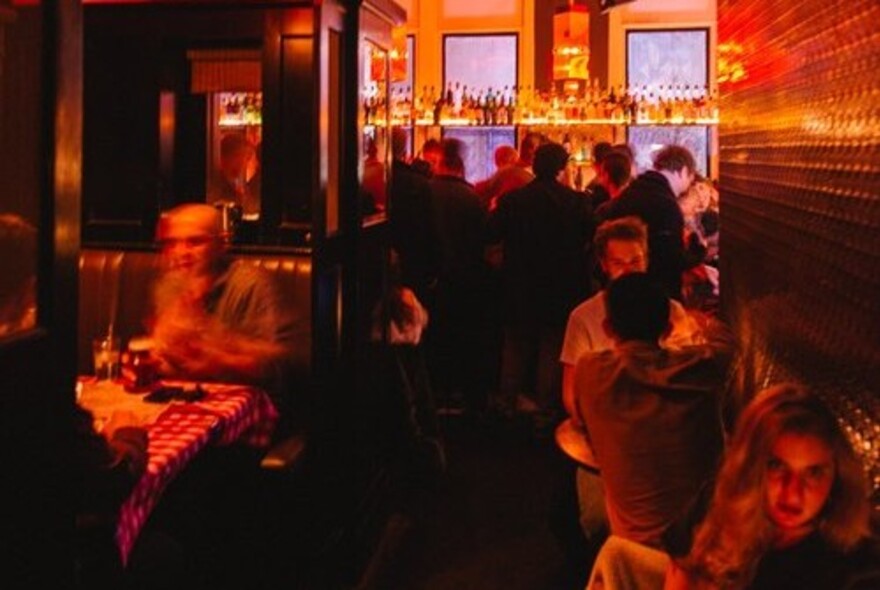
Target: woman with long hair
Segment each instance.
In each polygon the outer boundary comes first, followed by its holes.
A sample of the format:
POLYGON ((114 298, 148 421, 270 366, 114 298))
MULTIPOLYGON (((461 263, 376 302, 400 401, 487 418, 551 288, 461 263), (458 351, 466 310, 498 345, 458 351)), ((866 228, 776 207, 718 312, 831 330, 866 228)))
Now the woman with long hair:
POLYGON ((667 573, 665 590, 715 588, 721 589, 762 588, 876 588, 880 575, 875 546, 868 542, 870 510, 862 465, 841 431, 834 416, 821 401, 798 385, 784 384, 760 392, 741 416, 720 470, 707 516, 696 529, 689 555, 673 561, 667 573), (863 575, 857 585, 850 585, 860 571, 863 575))

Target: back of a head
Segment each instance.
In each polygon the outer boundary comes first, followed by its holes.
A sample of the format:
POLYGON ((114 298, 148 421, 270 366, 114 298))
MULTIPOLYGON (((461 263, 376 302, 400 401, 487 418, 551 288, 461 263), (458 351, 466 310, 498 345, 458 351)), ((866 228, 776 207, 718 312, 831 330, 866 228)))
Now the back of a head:
POLYGON ((533 169, 536 177, 541 180, 551 180, 555 179, 559 172, 567 166, 570 156, 563 146, 557 143, 547 143, 542 145, 536 150, 534 158, 533 169))
POLYGON ((615 335, 623 342, 633 340, 657 343, 669 325, 669 299, 665 291, 647 273, 630 273, 622 276, 611 283, 606 292, 606 307, 609 324, 615 335))
POLYGON ((696 172, 696 163, 693 155, 687 148, 677 145, 668 145, 660 150, 654 155, 653 162, 653 166, 654 170, 659 171, 678 172, 686 168, 692 172, 696 172))
POLYGON ((603 172, 610 183, 619 189, 625 186, 631 179, 632 164, 631 159, 621 152, 611 151, 604 159, 601 164, 603 172))
POLYGON ((603 258, 607 250, 608 241, 616 240, 634 242, 640 244, 644 252, 648 252, 648 234, 647 225, 637 216, 628 216, 604 222, 597 228, 594 238, 593 244, 596 255, 599 259, 603 258))
POLYGON ((534 132, 529 132, 524 138, 520 145, 520 160, 527 164, 531 164, 535 157, 537 148, 543 144, 544 142, 543 136, 534 132))
POLYGON ((408 152, 408 144, 409 142, 407 134, 403 127, 395 126, 392 129, 392 153, 393 159, 403 161, 405 160, 408 152))
POLYGON ((441 164, 445 171, 463 175, 464 171, 465 146, 461 140, 454 138, 448 138, 443 140, 441 145, 442 149, 442 155, 441 164))
POLYGON ((500 169, 511 166, 516 163, 519 157, 517 150, 513 147, 508 145, 503 145, 496 148, 494 155, 494 159, 497 169, 500 169))
POLYGON ((441 142, 436 139, 432 138, 425 141, 422 147, 422 154, 424 155, 430 152, 437 153, 441 153, 442 151, 441 142))
POLYGON ((606 156, 612 152, 612 146, 610 143, 602 141, 595 144, 592 151, 592 155, 594 164, 598 165, 602 163, 606 156))
POLYGON ((613 145, 611 151, 617 153, 623 154, 631 161, 635 160, 635 154, 633 148, 629 144, 625 143, 622 143, 613 145))

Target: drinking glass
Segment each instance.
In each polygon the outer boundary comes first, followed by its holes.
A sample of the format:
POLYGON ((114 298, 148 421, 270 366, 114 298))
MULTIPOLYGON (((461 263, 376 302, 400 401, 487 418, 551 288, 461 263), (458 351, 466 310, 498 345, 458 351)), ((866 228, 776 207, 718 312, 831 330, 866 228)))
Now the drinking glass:
POLYGON ((96 338, 93 342, 93 355, 95 376, 99 381, 116 379, 119 375, 120 357, 120 341, 118 337, 104 336, 106 337, 96 338))

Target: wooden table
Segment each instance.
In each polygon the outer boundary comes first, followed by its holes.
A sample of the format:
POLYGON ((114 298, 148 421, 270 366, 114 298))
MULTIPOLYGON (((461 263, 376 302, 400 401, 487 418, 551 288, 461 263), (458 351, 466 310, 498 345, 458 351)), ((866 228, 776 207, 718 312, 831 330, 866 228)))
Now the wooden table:
MULTIPOLYGON (((186 403, 175 401, 162 404, 144 402, 144 396, 125 392, 121 384, 114 382, 97 382, 93 379, 82 379, 78 385, 78 398, 80 405, 93 413, 96 429, 100 430, 114 412, 131 412, 137 424, 146 429, 148 436, 148 462, 145 472, 119 510, 116 538, 123 564, 127 563, 128 556, 141 530, 166 487, 205 446, 240 443, 256 447, 267 447, 279 415, 266 392, 251 386, 227 384, 201 384, 206 396, 198 402, 186 403)), ((181 382, 166 382, 165 385, 188 385, 181 382)))

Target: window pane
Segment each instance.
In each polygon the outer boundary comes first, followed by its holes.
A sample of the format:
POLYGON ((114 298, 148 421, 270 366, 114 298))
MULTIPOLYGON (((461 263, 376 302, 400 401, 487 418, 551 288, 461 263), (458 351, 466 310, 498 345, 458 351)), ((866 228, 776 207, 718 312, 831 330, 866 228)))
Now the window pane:
POLYGON ((490 88, 497 90, 517 85, 517 36, 513 34, 506 35, 447 35, 444 39, 444 83, 459 83, 473 90, 484 91, 490 88))
POLYGON ((488 178, 495 172, 494 153, 496 148, 502 145, 515 146, 515 132, 513 128, 445 127, 444 132, 444 138, 456 138, 464 142, 465 156, 465 177, 471 184, 488 178))
POLYGON ((654 153, 667 145, 680 145, 690 150, 696 161, 698 172, 704 176, 708 176, 708 128, 704 126, 637 126, 628 128, 628 141, 635 152, 636 163, 640 172, 651 169, 654 153))
POLYGON ((675 88, 696 87, 702 89, 708 84, 708 31, 704 29, 694 30, 650 31, 627 31, 627 77, 629 88, 645 88, 659 97, 668 97, 673 95, 675 88))

